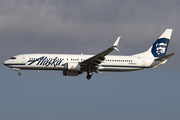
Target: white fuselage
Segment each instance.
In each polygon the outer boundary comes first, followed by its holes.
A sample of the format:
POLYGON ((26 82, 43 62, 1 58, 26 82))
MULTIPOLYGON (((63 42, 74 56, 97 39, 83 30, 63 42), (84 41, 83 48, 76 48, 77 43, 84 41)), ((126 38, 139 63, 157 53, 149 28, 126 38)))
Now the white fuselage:
MULTIPOLYGON (((88 55, 68 54, 21 54, 23 55, 18 55, 13 59, 9 59, 4 62, 5 65, 14 69, 18 69, 33 70, 64 70, 65 66, 65 63, 79 63, 93 56, 94 55, 88 55)), ((107 55, 102 63, 98 65, 98 71, 114 71, 118 72, 129 71, 139 70, 152 67, 159 64, 158 62, 154 62, 154 58, 152 57, 147 57, 127 56, 123 56, 107 55)), ((83 72, 83 68, 81 71, 83 72)))

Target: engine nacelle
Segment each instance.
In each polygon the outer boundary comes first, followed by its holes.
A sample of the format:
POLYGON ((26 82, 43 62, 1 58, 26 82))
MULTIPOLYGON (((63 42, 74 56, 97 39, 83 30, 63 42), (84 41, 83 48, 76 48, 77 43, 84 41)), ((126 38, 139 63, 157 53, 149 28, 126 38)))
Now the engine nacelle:
POLYGON ((81 65, 77 62, 71 62, 69 63, 65 63, 65 70, 68 71, 81 71, 81 65))
POLYGON ((64 76, 77 76, 82 73, 78 71, 68 71, 64 70, 63 73, 64 76))

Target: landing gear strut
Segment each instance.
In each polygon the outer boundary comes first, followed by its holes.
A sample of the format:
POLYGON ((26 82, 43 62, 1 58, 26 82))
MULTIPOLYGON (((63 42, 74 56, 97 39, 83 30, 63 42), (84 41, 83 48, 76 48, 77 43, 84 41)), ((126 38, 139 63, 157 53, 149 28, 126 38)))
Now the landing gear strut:
POLYGON ((91 78, 91 77, 93 74, 91 70, 87 70, 87 76, 86 77, 89 81, 91 78))
POLYGON ((18 75, 21 76, 21 73, 19 68, 13 68, 12 67, 13 71, 18 71, 18 75))

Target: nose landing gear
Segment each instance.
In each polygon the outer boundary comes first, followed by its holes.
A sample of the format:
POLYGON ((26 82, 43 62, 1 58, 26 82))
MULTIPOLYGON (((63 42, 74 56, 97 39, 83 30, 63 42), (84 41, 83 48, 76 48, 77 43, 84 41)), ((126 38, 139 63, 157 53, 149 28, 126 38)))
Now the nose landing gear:
POLYGON ((18 75, 21 76, 21 72, 19 70, 18 75))
POLYGON ((19 68, 13 68, 14 71, 19 71, 18 74, 20 77, 21 75, 21 73, 19 68))

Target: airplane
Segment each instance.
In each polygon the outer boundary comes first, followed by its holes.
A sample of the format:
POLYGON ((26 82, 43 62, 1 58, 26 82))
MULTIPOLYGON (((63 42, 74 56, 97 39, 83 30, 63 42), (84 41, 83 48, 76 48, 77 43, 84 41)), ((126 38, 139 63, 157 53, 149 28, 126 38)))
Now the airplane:
POLYGON ((87 72, 87 76, 86 77, 88 80, 92 78, 93 72, 97 73, 108 72, 125 72, 132 71, 141 70, 149 68, 154 68, 160 65, 167 63, 168 59, 174 55, 176 53, 174 53, 167 55, 166 54, 171 36, 173 30, 171 29, 166 29, 164 32, 147 51, 129 56, 109 55, 108 54, 115 50, 119 51, 117 48, 120 38, 121 37, 118 37, 114 44, 110 47, 102 52, 98 54, 94 55, 74 54, 23 54, 14 56, 7 60, 3 63, 4 65, 9 67, 16 71, 20 71, 18 73, 19 77, 21 74, 20 70, 59 70, 63 71, 63 75, 66 76, 77 76, 83 73, 83 72, 87 72))

